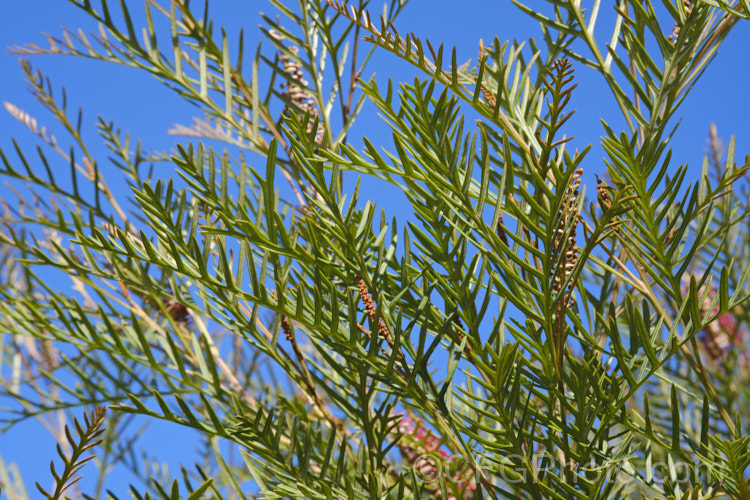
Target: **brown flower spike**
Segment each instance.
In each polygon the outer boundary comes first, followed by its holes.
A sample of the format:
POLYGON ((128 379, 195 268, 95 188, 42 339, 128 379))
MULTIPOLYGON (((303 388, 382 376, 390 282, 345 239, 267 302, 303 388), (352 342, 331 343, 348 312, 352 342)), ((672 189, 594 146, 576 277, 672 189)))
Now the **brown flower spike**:
POLYGON ((602 208, 610 209, 612 205, 611 199, 608 192, 606 188, 606 184, 600 179, 598 175, 595 176, 597 183, 597 187, 596 187, 599 201, 602 208))
MULTIPOLYGON (((315 118, 319 118, 319 112, 314 99, 306 89, 309 83, 305 78, 301 66, 296 60, 285 53, 279 52, 279 58, 284 71, 290 78, 290 80, 281 84, 282 89, 284 89, 283 95, 288 98, 290 102, 300 109, 303 113, 309 113, 311 119, 307 126, 307 133, 311 133, 315 118)), ((316 144, 322 144, 324 135, 324 129, 320 123, 318 123, 315 139, 316 144)), ((279 41, 283 41, 286 37, 271 29, 270 34, 279 41)), ((290 45, 289 50, 295 57, 299 52, 299 47, 290 45)), ((284 109, 285 113, 289 111, 288 107, 284 109)))
MULTIPOLYGON (((553 255, 559 252, 561 248, 565 248, 562 272, 557 272, 554 277, 553 292, 556 295, 562 292, 563 285, 571 275, 577 263, 579 250, 576 245, 576 238, 578 218, 578 209, 577 204, 583 169, 578 168, 573 174, 562 204, 552 250, 553 255), (567 233, 567 245, 563 245, 567 233)), ((571 296, 573 285, 572 281, 564 292, 566 296, 563 303, 570 308, 575 302, 571 296)))
MULTIPOLYGON (((366 312, 371 322, 374 322, 376 313, 376 308, 370 294, 366 284, 362 278, 356 274, 355 279, 357 283, 359 294, 365 307, 366 312)), ((380 336, 386 339, 392 347, 392 341, 390 338, 390 333, 382 318, 380 318, 378 326, 378 332, 380 336)))
MULTIPOLYGON (((681 27, 679 23, 675 22, 672 33, 668 38, 672 43, 676 43, 678 38, 679 38, 681 27)), ((688 0, 683 0, 683 4, 687 15, 689 16, 692 13, 693 5, 692 1, 688 0)), ((687 39, 684 43, 687 44, 687 39)))

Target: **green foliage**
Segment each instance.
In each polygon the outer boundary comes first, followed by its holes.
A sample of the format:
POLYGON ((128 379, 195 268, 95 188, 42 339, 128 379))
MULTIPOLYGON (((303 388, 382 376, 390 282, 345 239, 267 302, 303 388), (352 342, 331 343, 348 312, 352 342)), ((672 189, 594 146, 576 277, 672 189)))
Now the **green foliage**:
MULTIPOLYGON (((735 24, 750 12, 749 3, 620 0, 613 6, 594 0, 586 10, 578 0, 512 3, 541 24, 542 37, 524 42, 480 42, 477 60, 458 66, 456 52, 395 30, 406 0, 392 0, 378 21, 368 13, 369 0, 350 6, 331 0, 269 1, 279 17, 263 16, 262 39, 248 66, 243 33, 236 43, 216 32, 207 11, 182 1, 145 3, 145 27, 137 29, 127 2, 69 0, 100 24, 99 35, 67 31, 44 46, 17 47, 20 54, 67 54, 144 69, 206 114, 206 120, 172 131, 185 137, 171 153, 149 153, 112 123, 99 117, 98 133, 112 156, 98 159, 82 132, 83 117, 70 117, 65 95, 27 61, 21 63, 32 92, 67 134, 68 148, 16 105, 5 107, 42 141, 36 151, 0 151, 0 173, 13 182, 15 201, 1 204, 0 357, 3 431, 32 417, 61 430, 69 410, 106 406, 66 439, 73 451, 56 483, 55 499, 88 459, 80 456, 97 444, 99 473, 92 498, 102 497, 108 472, 126 468, 141 484, 129 492, 138 498, 259 498, 747 498, 750 493, 750 361, 746 349, 750 324, 750 205, 746 180, 750 159, 737 165, 733 139, 725 154, 713 129, 710 152, 697 176, 670 146, 681 105, 735 24), (590 144, 581 144, 568 132, 580 66, 595 71, 618 103, 626 128, 622 131, 602 120, 606 172, 588 172, 590 144), (143 441, 138 425, 159 420, 193 430, 204 440, 196 463, 182 466, 178 479, 149 458, 142 466, 131 449, 143 441), (367 64, 374 49, 407 62, 420 75, 411 83, 370 79, 367 64), (390 131, 392 143, 375 144, 357 120, 366 100, 374 104, 390 131), (399 213, 381 199, 360 200, 360 186, 375 181, 403 195, 411 211, 399 213), (605 44, 594 36, 599 10, 612 7, 616 18, 605 44), (595 200, 584 189, 593 173, 599 174, 595 200), (158 176, 153 165, 170 165, 175 174, 158 176), (125 178, 129 197, 109 186, 125 178), (103 174, 110 163, 118 168, 116 180, 103 174), (73 294, 57 283, 61 276, 73 283, 73 294)), ((17 469, 0 461, 0 485, 15 498, 27 498, 17 469)))
POLYGON ((52 462, 50 468, 55 481, 55 489, 53 493, 49 493, 36 482, 37 489, 49 500, 56 500, 62 498, 63 492, 77 482, 82 476, 75 476, 84 466, 94 458, 93 456, 83 456, 86 452, 101 443, 101 439, 96 439, 105 431, 101 427, 104 420, 106 408, 96 408, 89 419, 88 415, 84 414, 85 427, 81 427, 78 421, 74 420, 75 427, 78 434, 78 441, 74 438, 66 425, 65 434, 71 449, 71 456, 67 458, 59 443, 57 449, 58 453, 62 459, 64 466, 62 474, 58 475, 52 462))

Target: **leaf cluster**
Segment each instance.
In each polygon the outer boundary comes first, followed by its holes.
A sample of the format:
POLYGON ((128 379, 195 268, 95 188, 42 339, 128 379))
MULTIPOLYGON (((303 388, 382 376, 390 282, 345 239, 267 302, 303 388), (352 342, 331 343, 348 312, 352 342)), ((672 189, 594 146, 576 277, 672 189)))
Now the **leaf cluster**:
MULTIPOLYGON (((261 43, 247 65, 243 32, 235 43, 216 31, 208 10, 182 1, 145 3, 142 37, 127 2, 69 0, 99 24, 99 34, 65 31, 46 46, 16 47, 19 53, 79 56, 145 70, 207 115, 174 134, 185 136, 170 153, 151 153, 103 117, 96 128, 111 157, 99 158, 84 133, 82 114, 71 118, 64 91, 57 96, 51 81, 27 62, 21 63, 32 92, 66 133, 67 148, 26 112, 7 102, 5 107, 42 142, 33 154, 14 142, 14 151, 0 151, 0 174, 13 181, 15 203, 2 203, 0 322, 9 339, 0 352, 11 376, 0 384, 5 429, 30 418, 58 418, 79 407, 111 407, 105 432, 103 409, 79 426, 79 441, 66 434, 72 453, 48 498, 57 498, 89 458, 80 458, 96 443, 102 450, 95 498, 104 494, 104 476, 115 467, 127 468, 143 487, 131 486, 134 498, 187 498, 696 498, 748 496, 749 360, 746 353, 750 262, 746 178, 750 161, 737 165, 733 139, 723 160, 716 136, 699 174, 670 147, 681 105, 735 24, 749 12, 745 3, 620 0, 608 42, 594 36, 601 1, 549 0, 541 7, 512 2, 542 25, 538 41, 480 43, 477 60, 458 66, 456 51, 396 30, 397 17, 407 2, 393 0, 378 21, 368 12, 369 2, 269 1, 279 16, 262 15, 261 43), (605 168, 594 199, 586 193, 590 147, 568 134, 578 96, 575 70, 583 65, 595 71, 621 108, 625 131, 602 121, 605 168), (132 450, 143 432, 133 426, 158 419, 201 435, 199 460, 173 477, 157 462, 138 459, 132 450), (405 61, 420 75, 407 84, 366 77, 366 64, 375 49, 405 61), (377 142, 355 123, 367 100, 375 106, 390 132, 390 142, 377 142), (403 195, 405 209, 359 194, 372 181, 403 195), (125 181, 130 196, 120 196, 104 166, 112 164, 125 181), (154 165, 172 167, 173 175, 156 175, 154 165), (51 278, 70 280, 72 294, 51 278)), ((18 484, 17 474, 0 462, 2 484, 18 484)))

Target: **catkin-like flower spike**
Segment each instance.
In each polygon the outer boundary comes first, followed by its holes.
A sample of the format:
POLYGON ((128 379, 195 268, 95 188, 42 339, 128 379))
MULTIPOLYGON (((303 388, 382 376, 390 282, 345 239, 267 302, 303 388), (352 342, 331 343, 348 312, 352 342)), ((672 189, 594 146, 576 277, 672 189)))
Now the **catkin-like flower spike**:
POLYGON ((606 184, 600 179, 598 175, 595 175, 596 180, 597 184, 597 189, 598 199, 602 208, 604 209, 608 209, 612 207, 611 199, 607 190, 606 184))
MULTIPOLYGON (((366 284, 362 278, 358 274, 354 276, 357 284, 359 294, 371 323, 374 322, 376 314, 376 308, 366 284)), ((394 350, 394 341, 383 319, 381 317, 378 323, 378 336, 384 338, 390 347, 394 350)), ((400 347, 396 353, 397 358, 402 366, 404 376, 408 378, 411 376, 411 371, 406 360, 406 358, 400 347)), ((368 329, 358 324, 357 328, 371 339, 371 335, 368 329)))
MULTIPOLYGON (((672 32, 668 38, 673 44, 676 43, 681 31, 681 26, 679 22, 675 22, 672 32)), ((683 4, 687 15, 689 16, 691 13, 693 8, 693 4, 691 0, 683 0, 683 4)), ((688 40, 685 40, 685 45, 687 45, 688 40)))
MULTIPOLYGON (((291 329, 291 326, 288 317, 282 314, 281 321, 281 328, 284 333, 284 336, 286 340, 292 343, 296 353, 298 349, 294 335, 291 329)), ((278 302, 278 298, 275 290, 271 290, 270 294, 273 299, 278 302)))
POLYGON ((496 99, 494 94, 488 89, 483 85, 480 88, 483 96, 489 107, 494 109, 496 105, 496 99))
MULTIPOLYGON (((496 105, 496 98, 494 93, 484 85, 484 83, 479 81, 477 76, 475 76, 477 86, 478 85, 488 107, 494 109, 496 105)), ((487 56, 486 49, 484 43, 482 39, 480 39, 479 44, 478 61, 481 65, 487 56)))
POLYGON ((455 315, 451 318, 454 323, 458 328, 463 330, 464 329, 463 324, 458 314, 453 314, 455 315))
POLYGON ((563 291, 563 286, 571 275, 577 264, 579 251, 576 245, 577 241, 578 207, 579 190, 583 169, 579 168, 573 174, 563 200, 558 218, 558 222, 553 243, 552 255, 556 255, 561 249, 565 248, 565 254, 563 258, 562 270, 555 273, 553 280, 553 294, 565 293, 564 303, 568 308, 575 304, 572 295, 573 282, 568 284, 567 289, 563 291), (567 243, 563 245, 567 233, 567 243))
MULTIPOLYGON (((604 181, 600 179, 598 175, 595 175, 597 183, 596 190, 597 188, 597 197, 602 210, 606 212, 608 210, 612 208, 612 201, 608 191, 607 186, 604 181)), ((619 224, 613 229, 615 233, 622 234, 620 229, 619 224)), ((612 220, 617 221, 620 219, 616 217, 612 220)))
MULTIPOLYGON (((305 79, 302 67, 295 59, 284 52, 280 52, 279 57, 283 70, 290 77, 289 81, 282 82, 281 86, 284 90, 282 94, 295 106, 304 113, 309 113, 311 119, 307 125, 307 134, 311 133, 316 119, 321 117, 314 99, 310 94, 307 89, 309 82, 305 79)), ((315 139, 316 144, 320 145, 323 141, 325 131, 320 122, 318 122, 315 139)), ((270 35, 282 42, 286 37, 274 30, 269 30, 270 35)), ((299 47, 295 46, 291 46, 287 49, 296 57, 299 53, 299 47)), ((284 110, 285 114, 290 108, 287 106, 284 110)))
POLYGON ((296 342, 294 338, 292 333, 291 328, 288 317, 282 315, 281 323, 281 327, 283 332, 286 340, 295 344, 296 347, 296 342))
MULTIPOLYGON (((359 294, 365 308, 367 314, 371 322, 374 322, 376 313, 376 308, 370 294, 366 284, 362 278, 356 274, 355 279, 357 283, 359 294)), ((393 342, 390 337, 390 333, 382 318, 381 318, 378 325, 378 332, 379 336, 384 337, 391 347, 393 346, 393 342)))

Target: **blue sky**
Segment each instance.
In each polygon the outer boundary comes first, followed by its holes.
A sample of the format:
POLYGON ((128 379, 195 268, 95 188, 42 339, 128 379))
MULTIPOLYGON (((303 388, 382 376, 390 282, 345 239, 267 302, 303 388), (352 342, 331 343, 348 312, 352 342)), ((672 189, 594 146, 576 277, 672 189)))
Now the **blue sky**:
MULTIPOLYGON (((55 86, 66 85, 69 107, 84 106, 84 127, 93 144, 97 143, 94 126, 98 114, 143 139, 145 149, 170 150, 178 139, 166 133, 176 123, 189 125, 200 113, 144 72, 104 63, 59 56, 34 56, 31 62, 49 76, 55 86)), ((721 137, 727 142, 731 134, 736 135, 738 159, 750 151, 750 94, 747 90, 750 77, 750 23, 740 23, 725 43, 721 52, 686 101, 681 111, 683 121, 674 139, 674 162, 686 162, 698 170, 703 158, 709 124, 715 122, 721 137)), ((411 31, 438 44, 457 45, 460 61, 476 57, 479 38, 489 42, 496 36, 502 40, 523 39, 540 34, 537 24, 519 13, 509 0, 481 1, 413 0, 396 23, 400 32, 411 31)), ((44 44, 43 32, 60 35, 62 26, 88 31, 96 28, 84 13, 63 0, 8 1, 0 20, 0 47, 28 43, 44 44)), ((602 150, 596 145, 603 132, 599 119, 604 118, 616 126, 622 123, 614 100, 598 76, 585 68, 577 67, 578 86, 572 105, 580 110, 569 123, 578 148, 592 141, 595 145, 584 166, 589 177, 603 171, 602 150)), ((6 462, 17 462, 30 489, 36 480, 49 485, 49 461, 55 458, 54 444, 44 430, 30 421, 0 437, 0 453, 6 462)), ((222 0, 211 5, 215 24, 227 26, 230 38, 244 25, 247 51, 257 43, 258 9, 272 14, 273 10, 266 2, 245 2, 222 0)), ((0 101, 8 101, 30 113, 42 124, 50 124, 49 116, 27 91, 22 72, 17 62, 19 56, 3 51, 0 55, 0 101)), ((198 445, 195 437, 160 423, 146 435, 173 465, 198 445)), ((33 152, 35 137, 4 110, 0 108, 0 149, 12 151, 11 136, 15 137, 26 151, 33 152)), ((383 53, 376 56, 370 67, 381 79, 387 76, 409 81, 418 75, 415 70, 383 53)), ((596 33, 608 39, 610 13, 603 5, 602 24, 596 33)), ((110 486, 117 493, 125 493, 128 478, 116 475, 110 486)), ((383 127, 367 129, 376 144, 386 137, 383 127)), ((371 108, 361 120, 376 119, 371 108)), ((143 2, 127 2, 140 12, 143 2)), ((105 159, 106 151, 102 146, 94 151, 105 159)), ((0 197, 9 192, 0 184, 0 197)), ((529 4, 543 4, 542 0, 528 0, 529 4)))

